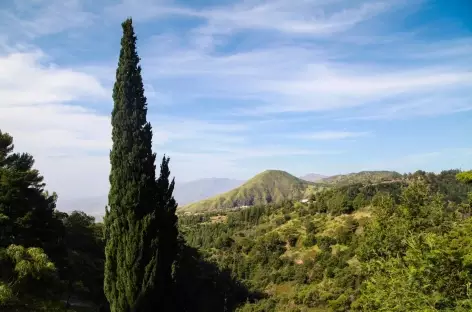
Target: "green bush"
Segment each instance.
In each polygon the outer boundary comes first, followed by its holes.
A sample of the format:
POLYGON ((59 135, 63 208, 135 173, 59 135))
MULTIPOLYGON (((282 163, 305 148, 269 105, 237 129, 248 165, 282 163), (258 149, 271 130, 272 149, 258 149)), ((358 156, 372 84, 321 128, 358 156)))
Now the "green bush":
POLYGON ((315 235, 311 233, 306 236, 303 242, 303 245, 306 247, 311 247, 317 244, 317 239, 315 235))

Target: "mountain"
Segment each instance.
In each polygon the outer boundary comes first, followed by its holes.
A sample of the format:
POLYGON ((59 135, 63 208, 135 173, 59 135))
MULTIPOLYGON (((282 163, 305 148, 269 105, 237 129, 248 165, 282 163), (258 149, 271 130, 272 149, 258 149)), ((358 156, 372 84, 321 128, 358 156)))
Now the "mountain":
POLYGON ((96 218, 96 221, 101 221, 105 213, 105 208, 108 203, 107 195, 102 196, 88 197, 83 198, 71 199, 63 199, 62 201, 60 196, 57 203, 58 210, 65 212, 82 211, 96 218))
POLYGON ((331 176, 317 181, 323 183, 339 185, 345 185, 357 183, 377 183, 397 180, 403 177, 400 173, 393 171, 360 171, 362 172, 345 174, 331 176))
POLYGON ((235 188, 243 184, 245 182, 242 180, 237 180, 225 178, 207 178, 184 183, 176 183, 174 191, 174 196, 177 201, 179 205, 184 205, 188 204, 208 198, 226 192, 235 188))
POLYGON ((326 176, 314 173, 310 173, 306 175, 300 177, 300 179, 311 182, 317 182, 323 179, 328 178, 328 176, 326 176))
POLYGON ((275 202, 279 202, 285 199, 295 199, 303 197, 306 190, 312 183, 307 181, 302 180, 286 172, 278 170, 267 170, 255 176, 239 187, 223 194, 182 207, 179 211, 186 211, 193 212, 206 211, 255 205, 275 202))
MULTIPOLYGON (((397 180, 402 178, 402 174, 392 171, 367 171, 326 177, 316 174, 309 174, 299 178, 281 170, 267 170, 257 175, 245 183, 241 180, 222 178, 207 178, 184 183, 177 183, 173 194, 179 205, 179 211, 200 211, 268 203, 269 202, 278 202, 284 199, 305 197, 315 190, 323 189, 327 187, 357 183, 376 183, 397 180)), ((58 209, 62 211, 68 211, 79 210, 84 211, 100 220, 104 213, 107 202, 107 195, 94 197, 65 200, 59 198, 58 209)))

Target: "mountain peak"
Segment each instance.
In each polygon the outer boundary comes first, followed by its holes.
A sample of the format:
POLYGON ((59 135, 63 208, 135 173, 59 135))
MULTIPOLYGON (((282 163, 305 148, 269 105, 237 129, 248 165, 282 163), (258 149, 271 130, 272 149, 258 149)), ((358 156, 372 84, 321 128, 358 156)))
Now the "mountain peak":
POLYGON ((182 207, 180 211, 202 211, 223 209, 264 204, 281 201, 285 199, 289 199, 302 198, 308 186, 312 183, 300 179, 287 172, 279 170, 267 170, 258 174, 239 187, 223 194, 182 207))

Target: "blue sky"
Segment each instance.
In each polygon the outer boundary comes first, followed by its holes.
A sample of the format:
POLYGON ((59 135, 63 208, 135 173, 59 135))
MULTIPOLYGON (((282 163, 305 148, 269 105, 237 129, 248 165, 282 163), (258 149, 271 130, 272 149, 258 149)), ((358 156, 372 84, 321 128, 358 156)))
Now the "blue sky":
POLYGON ((472 168, 472 17, 472 3, 468 0, 329 0, 215 1, 130 0, 114 1, 70 0, 5 0, 0 5, 0 127, 14 136, 17 149, 34 155, 50 189, 66 199, 107 194, 109 168, 111 93, 117 61, 123 19, 132 15, 137 34, 151 122, 154 130, 154 149, 159 156, 165 153, 171 157, 171 169, 178 182, 210 177, 248 178, 264 169, 282 169, 297 175, 313 172, 327 175, 364 170, 388 169, 402 172, 420 170, 433 171, 452 168, 472 168))

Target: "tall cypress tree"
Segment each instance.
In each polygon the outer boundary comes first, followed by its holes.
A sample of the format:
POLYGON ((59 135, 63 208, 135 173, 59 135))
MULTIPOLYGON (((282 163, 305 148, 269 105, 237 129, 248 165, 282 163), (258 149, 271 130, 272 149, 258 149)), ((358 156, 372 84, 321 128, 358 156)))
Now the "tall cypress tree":
POLYGON ((143 311, 156 311, 155 301, 160 295, 156 293, 159 277, 158 263, 159 249, 159 212, 156 208, 159 197, 155 174, 155 156, 152 152, 152 134, 151 125, 146 121, 147 106, 141 74, 140 60, 136 50, 136 40, 131 19, 127 19, 122 25, 123 33, 121 48, 113 93, 114 107, 112 113, 112 136, 113 146, 110 154, 111 170, 110 176, 109 209, 105 218, 106 228, 106 256, 104 289, 112 312, 143 311))

